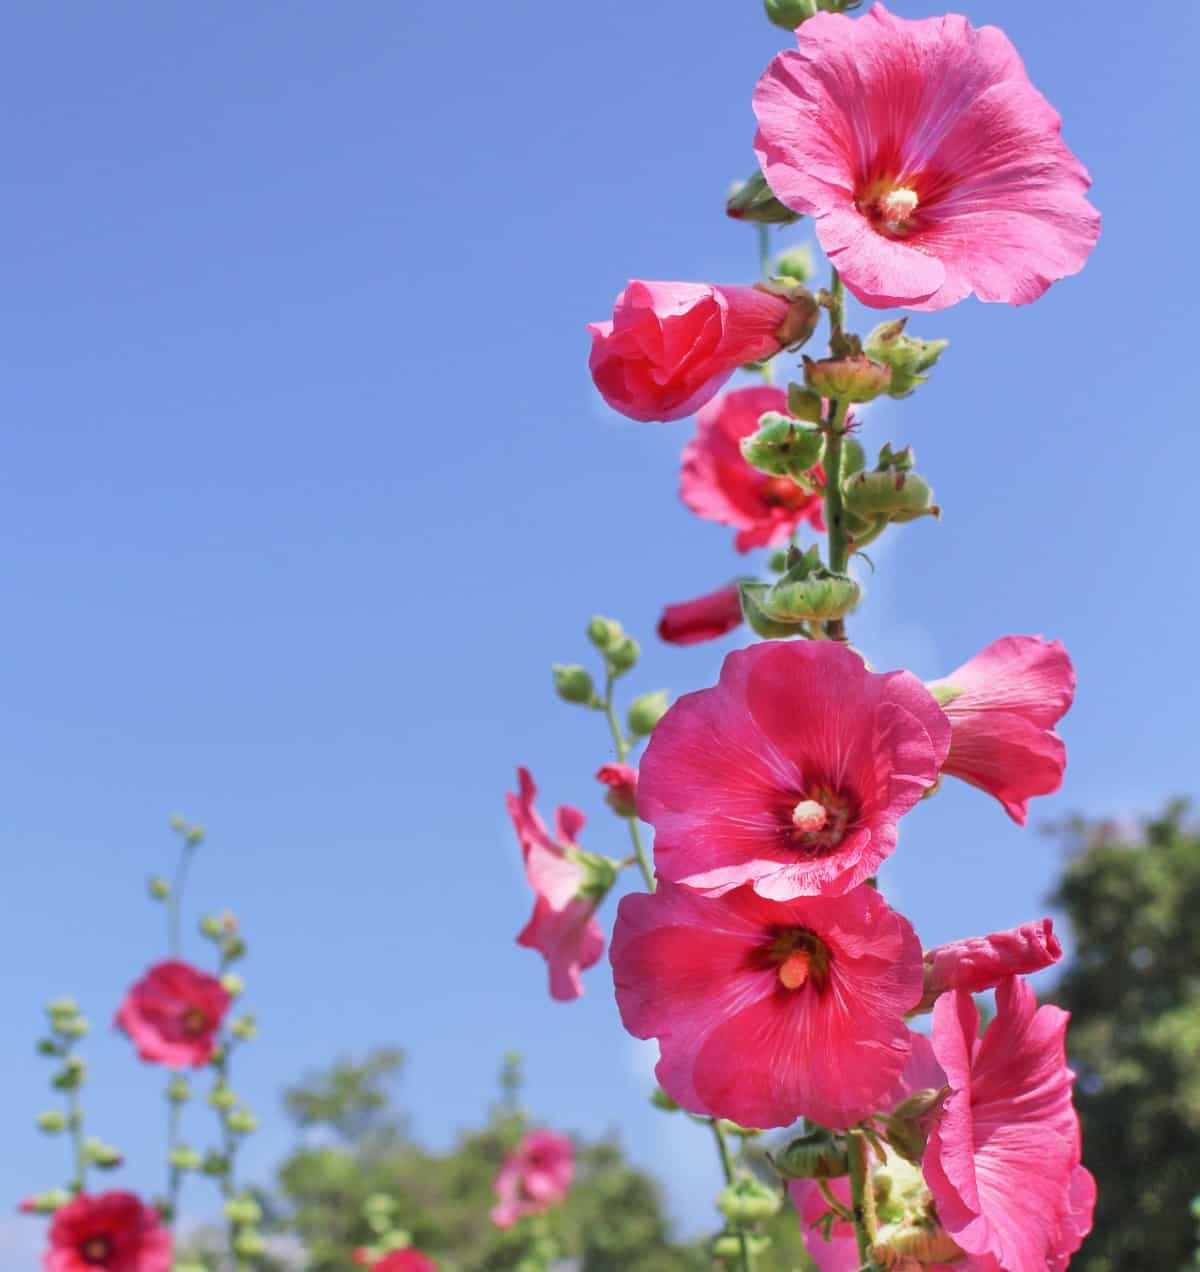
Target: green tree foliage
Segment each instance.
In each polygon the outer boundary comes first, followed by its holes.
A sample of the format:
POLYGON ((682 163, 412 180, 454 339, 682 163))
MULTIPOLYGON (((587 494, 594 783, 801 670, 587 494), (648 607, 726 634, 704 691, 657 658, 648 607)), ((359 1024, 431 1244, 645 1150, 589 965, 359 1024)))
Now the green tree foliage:
POLYGON ((1072 822, 1066 829, 1075 851, 1053 901, 1069 915, 1076 943, 1075 956, 1053 997, 1073 1014, 1068 1046, 1078 1077, 1076 1096, 1084 1128, 1084 1159, 1097 1178, 1099 1193, 1095 1230, 1072 1265, 1084 1272, 1176 1272, 1194 1266, 1195 1228, 1188 1208, 1200 1181, 1200 837, 1185 821, 1185 805, 1176 803, 1136 834, 1109 823, 1072 822))

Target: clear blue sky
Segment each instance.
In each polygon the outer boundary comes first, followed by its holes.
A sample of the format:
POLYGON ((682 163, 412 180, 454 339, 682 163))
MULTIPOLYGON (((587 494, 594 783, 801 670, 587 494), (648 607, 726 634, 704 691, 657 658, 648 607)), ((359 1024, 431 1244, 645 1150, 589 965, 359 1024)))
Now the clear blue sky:
MULTIPOLYGON (((10 9, 4 39, 3 461, 0 465, 0 631, 4 1001, 1 1203, 61 1180, 63 1147, 32 1132, 46 1071, 30 1050, 45 998, 74 991, 95 1021, 92 1127, 127 1150, 131 1184, 157 1186, 162 1125, 159 1083, 106 1028, 122 987, 162 952, 161 916, 142 897, 142 877, 169 863, 168 815, 177 809, 210 825, 193 896, 195 910, 229 904, 242 916, 253 952, 245 970, 264 1031, 235 1080, 265 1120, 246 1160, 261 1178, 290 1142, 277 1088, 341 1052, 399 1042, 413 1055, 402 1090, 421 1135, 442 1144, 486 1106, 502 1051, 527 1052, 530 1103, 549 1123, 594 1133, 619 1124, 634 1156, 667 1177, 676 1212, 703 1221, 717 1176, 705 1143, 644 1107, 647 1063, 620 1029, 603 963, 580 1004, 551 1004, 539 959, 512 944, 530 905, 501 803, 517 762, 531 766, 547 798, 587 809, 586 847, 618 853, 625 843, 590 776, 608 754, 601 721, 553 700, 548 664, 581 655, 585 619, 606 610, 645 639, 647 655, 631 686, 684 691, 712 681, 729 641, 682 652, 654 644, 659 604, 701 592, 738 572, 729 532, 693 519, 676 500, 677 459, 691 425, 632 425, 606 412, 587 380, 585 330, 629 277, 751 281, 754 235, 721 216, 725 184, 752 168, 752 84, 786 36, 763 21, 757 0, 472 6, 420 0, 45 4, 10 9)), ((1194 52, 1200 12, 1192 3, 1017 5, 970 0, 971 19, 1004 23, 1092 173, 1105 231, 1088 269, 1027 310, 966 303, 917 327, 954 342, 928 389, 869 417, 868 441, 912 442, 946 513, 894 535, 855 631, 874 660, 937 675, 1005 632, 1041 631, 1067 641, 1080 672, 1064 792, 1035 806, 1035 819, 1148 810, 1195 785, 1193 645, 1200 607, 1188 556, 1200 486, 1193 444, 1188 300, 1197 267, 1194 52)), ((911 816, 884 882, 929 943, 1039 916, 1060 849, 973 790, 950 787, 911 816)), ((14 1219, 0 1267, 31 1266, 14 1219)), ((926 0, 903 0, 908 17, 939 11, 926 0)))

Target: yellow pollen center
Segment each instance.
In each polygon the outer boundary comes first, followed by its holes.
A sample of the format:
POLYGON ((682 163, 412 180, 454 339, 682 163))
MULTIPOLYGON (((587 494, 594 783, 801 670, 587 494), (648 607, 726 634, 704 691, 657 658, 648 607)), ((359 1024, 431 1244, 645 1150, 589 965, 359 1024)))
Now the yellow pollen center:
POLYGON ((811 956, 806 949, 797 949, 788 956, 780 965, 778 969, 778 978, 786 989, 795 990, 803 986, 809 978, 811 956))
POLYGON ((824 805, 813 799, 806 799, 797 803, 792 813, 792 823, 796 829, 806 834, 816 833, 824 828, 828 820, 828 811, 824 805))
POLYGON ((889 191, 879 199, 878 206, 881 217, 888 228, 895 231, 900 231, 906 228, 908 222, 917 208, 919 200, 915 191, 906 187, 900 187, 889 191))

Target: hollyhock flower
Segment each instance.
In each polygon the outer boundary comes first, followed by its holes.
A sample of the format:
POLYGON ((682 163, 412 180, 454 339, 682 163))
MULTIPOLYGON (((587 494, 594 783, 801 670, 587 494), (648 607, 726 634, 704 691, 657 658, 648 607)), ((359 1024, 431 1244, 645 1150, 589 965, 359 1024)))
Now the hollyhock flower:
POLYGON ((371 1265, 371 1272, 438 1272, 438 1264, 431 1258, 417 1250, 409 1248, 390 1252, 382 1258, 371 1265))
POLYGON ((755 146, 763 172, 775 196, 794 211, 815 216, 817 238, 853 294, 867 306, 941 310, 974 292, 981 300, 1022 304, 1037 299, 1055 281, 1081 269, 1099 234, 1100 217, 1084 197, 1091 178, 1060 137, 1061 118, 1030 82, 1019 56, 1004 33, 994 27, 973 28, 959 14, 924 20, 898 19, 878 2, 860 19, 821 12, 797 29, 797 48, 777 55, 759 82, 753 102, 759 125, 755 146))
POLYGON ((490 1213, 491 1220, 498 1228, 509 1228, 521 1218, 542 1213, 563 1201, 569 1192, 574 1177, 574 1153, 569 1137, 538 1130, 527 1132, 514 1151, 506 1156, 494 1181, 494 1187, 497 1203, 490 1213))
POLYGON ((1066 762, 1065 747, 1053 727, 1073 703, 1076 676, 1063 644, 1036 636, 1008 636, 995 641, 949 675, 927 686, 941 703, 952 727, 951 748, 944 772, 976 786, 997 798, 1016 823, 1025 825, 1029 798, 1055 792, 1061 785, 1066 762))
POLYGON ((1003 1272, 1040 1272, 1065 1265, 1088 1229, 1093 1195, 1089 1178, 1080 1173, 1080 1129, 1071 1100, 1072 1073, 1065 1064, 1065 1036, 1068 1014, 1053 1006, 1037 1007, 1033 992, 1025 981, 1013 977, 996 988, 996 1015, 980 1040, 978 1012, 968 992, 960 989, 937 1000, 933 1015, 933 1046, 951 1089, 922 1159, 924 1175, 944 1227, 962 1249, 979 1258, 992 1258, 1003 1272))
POLYGON ((142 1060, 172 1067, 202 1067, 212 1059, 219 1030, 233 1000, 218 979, 180 960, 168 960, 155 965, 126 994, 116 1016, 116 1023, 131 1038, 142 1060))
POLYGON ((611 762, 602 765, 596 774, 597 779, 609 789, 604 797, 612 809, 620 816, 627 817, 635 815, 638 774, 636 769, 624 763, 611 762))
POLYGON ((743 620, 739 590, 735 583, 691 600, 665 606, 657 628, 659 638, 668 643, 679 645, 689 645, 717 638, 736 628, 743 620))
POLYGON ((43 1258, 45 1272, 146 1272, 169 1272, 172 1262, 172 1244, 170 1234, 162 1225, 157 1211, 130 1192, 111 1191, 100 1195, 81 1194, 55 1212, 48 1234, 49 1246, 43 1258))
POLYGON ((533 914, 516 939, 519 945, 539 951, 547 962, 551 997, 561 1002, 583 995, 581 972, 596 963, 604 950, 604 936, 594 916, 601 897, 588 887, 587 871, 576 856, 579 850, 575 840, 585 821, 583 814, 568 805, 556 809, 555 836, 551 837, 535 808, 536 787, 528 770, 519 768, 519 794, 506 794, 506 803, 521 845, 527 879, 536 896, 533 914))
POLYGON ((760 288, 689 283, 631 281, 615 302, 612 320, 588 324, 593 341, 589 364, 595 384, 609 405, 628 417, 643 421, 679 419, 691 414, 713 397, 738 367, 747 362, 767 358, 810 334, 819 313, 807 293, 792 302, 760 288))
POLYGON ((752 467, 741 454, 739 440, 756 432, 760 416, 769 411, 786 414, 787 394, 780 388, 761 386, 733 390, 710 401, 698 414, 696 435, 684 450, 681 477, 681 497, 686 506, 701 517, 736 528, 735 547, 741 553, 760 546, 774 546, 785 542, 802 522, 808 521, 817 531, 824 531, 821 494, 806 490, 788 477, 773 477, 752 467))
POLYGON ((927 690, 909 672, 871 673, 857 654, 835 642, 764 642, 726 656, 717 686, 681 697, 658 723, 639 768, 639 815, 655 828, 655 859, 659 875, 695 888, 717 893, 750 881, 761 896, 782 900, 807 895, 843 893, 869 877, 896 846, 897 822, 935 782, 951 740, 948 722, 927 690))
POLYGON ((628 894, 620 903, 611 950, 616 996, 624 1027, 637 1038, 658 1038, 661 1056, 655 1073, 664 1091, 686 1110, 760 1128, 789 1125, 803 1115, 827 1127, 846 1127, 877 1111, 904 1069, 912 1040, 903 1018, 921 996, 920 946, 909 922, 889 908, 875 888, 863 887, 841 896, 772 902, 745 886, 713 898, 663 879, 655 893, 628 894))
POLYGON ((1054 933, 1051 919, 1046 918, 1040 921, 1027 923, 1012 930, 951 942, 926 951, 924 956, 925 974, 925 991, 918 1011, 928 1010, 940 995, 958 989, 976 993, 991 989, 1010 976, 1031 974, 1057 962, 1062 956, 1061 945, 1054 933))
MULTIPOLYGON (((861 1266, 854 1227, 850 1221, 835 1217, 829 1227, 827 1240, 821 1221, 831 1208, 814 1180, 803 1179, 789 1182, 789 1190, 800 1219, 804 1245, 818 1272, 858 1272, 861 1266)), ((847 1207, 851 1208, 851 1189, 846 1177, 827 1181, 827 1186, 837 1200, 847 1207)))

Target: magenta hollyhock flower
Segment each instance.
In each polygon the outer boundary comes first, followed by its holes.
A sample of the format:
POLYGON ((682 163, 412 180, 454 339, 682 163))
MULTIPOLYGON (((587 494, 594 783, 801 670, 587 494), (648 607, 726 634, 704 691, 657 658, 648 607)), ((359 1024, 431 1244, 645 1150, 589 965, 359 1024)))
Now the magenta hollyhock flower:
POLYGON ((393 1251, 371 1264, 371 1272, 439 1272, 438 1264, 428 1256, 415 1249, 408 1248, 393 1251))
POLYGON ((912 1039, 903 1018, 921 996, 920 945, 909 922, 889 908, 875 888, 863 887, 843 896, 771 901, 746 886, 713 898, 661 879, 657 892, 629 894, 621 900, 611 947, 616 997, 624 1026, 635 1038, 658 1038, 661 1056, 655 1073, 664 1091, 686 1110, 759 1128, 789 1125, 803 1115, 827 1127, 846 1127, 877 1111, 904 1069, 912 1039))
POLYGON ((992 1257, 1003 1272, 1043 1272, 1064 1265, 1089 1229, 1093 1193, 1080 1165, 1080 1128, 1071 1100, 1072 1075, 1065 1062, 1065 1037, 1068 1013, 1049 1005, 1038 1008, 1032 989, 1020 978, 1011 978, 996 988, 996 1015, 979 1039, 979 1014, 969 993, 960 989, 939 999, 933 1013, 933 1047, 952 1089, 930 1134, 922 1169, 943 1226, 962 1249, 980 1258, 992 1257))
POLYGON ((118 1010, 115 1023, 129 1036, 143 1060, 175 1068, 204 1066, 212 1059, 221 1025, 232 1003, 231 997, 218 979, 180 960, 166 960, 151 967, 144 977, 128 990, 118 1010))
POLYGON ((1062 956, 1061 945, 1053 931, 1052 919, 1045 918, 1007 931, 950 942, 926 951, 924 956, 925 974, 925 991, 918 1010, 928 1010, 941 994, 960 989, 973 994, 991 989, 1010 976, 1031 974, 1057 962, 1062 956))
POLYGON ((777 899, 844 892, 867 879, 896 846, 897 822, 935 782, 950 743, 949 723, 929 693, 909 672, 871 673, 856 653, 834 642, 764 642, 726 656, 717 686, 681 697, 658 722, 640 766, 638 814, 655 828, 655 863, 661 877, 714 893, 751 881, 760 895, 777 899))
POLYGON ((850 290, 864 305, 932 310, 950 306, 973 292, 982 300, 1021 304, 1036 300, 1054 281, 1081 270, 1099 234, 1100 216, 1084 197, 1091 178, 1060 137, 1061 118, 1030 82, 1019 56, 1004 33, 995 27, 974 28, 959 14, 923 20, 902 20, 877 2, 862 19, 820 12, 796 31, 798 48, 778 54, 760 80, 753 100, 759 126, 755 145, 762 170, 774 194, 792 210, 816 217, 816 237, 850 290))
POLYGON ((596 387, 611 407, 630 418, 643 421, 671 421, 691 414, 711 398, 742 364, 774 355, 797 338, 798 309, 814 313, 811 300, 799 306, 759 288, 692 283, 631 281, 616 300, 612 320, 588 324, 593 341, 589 364, 596 387))
POLYGON ((608 788, 605 799, 614 812, 623 817, 633 816, 636 812, 636 801, 638 778, 637 768, 622 763, 610 762, 600 766, 595 778, 608 788))
POLYGON ((735 583, 688 601, 668 605, 664 608, 656 632, 664 642, 679 645, 689 645, 715 639, 738 627, 743 620, 739 590, 735 583))
MULTIPOLYGON (((789 1182, 789 1190, 800 1220, 804 1245, 818 1272, 858 1272, 861 1266, 854 1227, 850 1221, 835 1217, 831 1223, 827 1239, 821 1221, 831 1208, 814 1180, 802 1179, 789 1182)), ((847 1208, 851 1208, 851 1192, 848 1178, 839 1178, 826 1181, 834 1197, 847 1208)))
POLYGON ((48 1234, 49 1244, 41 1263, 46 1272, 168 1272, 172 1264, 172 1244, 170 1234, 161 1224, 157 1210, 129 1192, 112 1191, 99 1195, 80 1194, 55 1212, 48 1234))
MULTIPOLYGON (((741 553, 760 546, 774 546, 786 542, 799 525, 806 521, 819 531, 824 531, 822 495, 806 490, 790 478, 770 476, 755 469, 742 457, 739 440, 756 432, 760 416, 769 411, 786 414, 787 396, 783 389, 767 386, 739 388, 713 399, 698 413, 696 434, 684 449, 680 487, 682 502, 698 516, 736 528, 735 547, 741 553)), ((814 471, 818 481, 824 479, 819 467, 814 471)))
POLYGON ((535 1129, 527 1133, 514 1151, 506 1156, 494 1180, 494 1187, 497 1203, 490 1213, 493 1224, 500 1228, 510 1228, 521 1218, 542 1213, 565 1200, 572 1184, 574 1173, 574 1155, 569 1137, 535 1129))
POLYGON ((536 788, 529 770, 518 768, 519 794, 506 794, 507 806, 521 845, 528 882, 535 893, 535 906, 529 921, 516 938, 519 945, 539 951, 547 962, 551 997, 559 1001, 577 999, 583 992, 581 972, 596 963, 604 950, 604 936, 594 916, 600 898, 582 893, 586 877, 583 866, 569 858, 568 851, 577 849, 576 837, 584 824, 584 814, 568 805, 556 809, 555 836, 551 837, 534 806, 536 788))
POLYGON ((941 703, 952 727, 951 748, 944 772, 967 782, 996 797, 1016 823, 1025 825, 1029 798, 1055 792, 1061 786, 1066 763, 1065 746, 1053 728, 1071 706, 1075 690, 1075 672, 1063 644, 1036 636, 1012 636, 998 639, 953 672, 928 686, 941 703))

